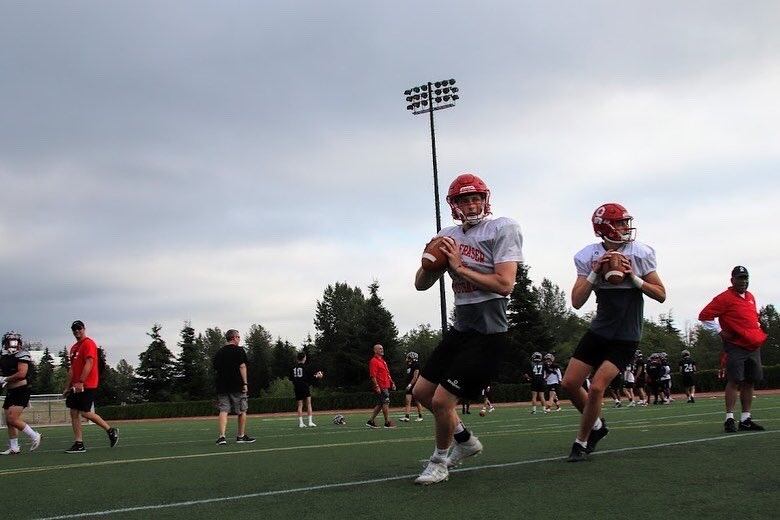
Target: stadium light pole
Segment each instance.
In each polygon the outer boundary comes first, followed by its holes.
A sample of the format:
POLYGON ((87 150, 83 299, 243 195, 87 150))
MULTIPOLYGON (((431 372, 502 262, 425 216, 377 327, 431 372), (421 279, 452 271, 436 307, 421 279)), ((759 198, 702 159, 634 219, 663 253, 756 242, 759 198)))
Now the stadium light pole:
MULTIPOLYGON (((434 111, 455 107, 455 102, 459 99, 458 88, 454 79, 429 82, 408 89, 403 93, 408 104, 406 108, 415 115, 429 114, 432 151, 433 177, 434 196, 436 223, 436 232, 441 231, 441 219, 435 135, 434 111)), ((447 331, 447 316, 444 277, 440 277, 439 282, 442 334, 447 331)))

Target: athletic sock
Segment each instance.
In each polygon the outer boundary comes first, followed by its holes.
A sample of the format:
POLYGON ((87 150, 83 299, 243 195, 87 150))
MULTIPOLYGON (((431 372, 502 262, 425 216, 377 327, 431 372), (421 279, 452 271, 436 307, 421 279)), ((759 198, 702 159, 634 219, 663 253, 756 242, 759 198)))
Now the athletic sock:
POLYGON ((448 450, 447 448, 443 449, 436 448, 432 457, 432 460, 435 459, 438 461, 442 461, 446 459, 448 454, 448 450))
POLYGON ((583 441, 576 437, 575 442, 584 448, 587 448, 587 441, 583 441))
POLYGON ((537 407, 535 404, 533 407, 533 411, 537 411, 537 407))
POLYGON ((734 419, 734 413, 732 412, 727 412, 726 415, 726 419, 734 419))
POLYGON ((405 418, 409 419, 410 418, 410 414, 406 413, 408 414, 405 414, 405 418))
POLYGON ((459 422, 456 426, 455 432, 453 436, 457 443, 462 443, 467 442, 471 436, 470 432, 466 429, 462 422, 459 422))
POLYGON ((597 419, 592 428, 592 430, 599 430, 603 425, 603 424, 600 418, 597 418, 597 419))
POLYGON ((12 438, 14 439, 9 439, 9 447, 14 450, 19 450, 19 447, 18 438, 12 438))
POLYGON ((28 423, 22 431, 28 436, 28 437, 33 438, 37 436, 37 432, 33 429, 31 428, 29 424, 28 423))
POLYGON ((740 421, 743 422, 751 418, 751 413, 749 412, 742 412, 740 421))

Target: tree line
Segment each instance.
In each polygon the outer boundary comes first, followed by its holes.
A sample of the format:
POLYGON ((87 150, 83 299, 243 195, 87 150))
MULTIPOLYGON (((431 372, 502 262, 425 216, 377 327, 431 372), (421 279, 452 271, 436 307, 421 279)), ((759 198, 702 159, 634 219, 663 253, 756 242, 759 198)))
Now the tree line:
MULTIPOLYGON (((367 295, 361 288, 338 282, 326 287, 314 311, 315 338, 308 336, 300 346, 276 337, 261 325, 253 324, 243 336, 247 353, 250 397, 269 395, 292 396, 287 381, 298 350, 306 351, 311 366, 326 373, 320 384, 320 391, 345 391, 368 390, 367 363, 377 342, 383 345, 387 361, 396 382, 403 383, 405 375, 404 356, 409 351, 417 351, 423 364, 441 338, 441 330, 424 323, 400 336, 391 312, 383 305, 377 281, 368 286, 367 295)), ((161 336, 162 325, 154 324, 148 334, 150 341, 135 367, 123 359, 114 367, 107 365, 103 349, 99 348, 101 383, 97 398, 101 404, 178 401, 212 399, 215 393, 211 358, 225 343, 224 332, 217 326, 198 333, 188 321, 183 323, 178 342, 179 355, 175 355, 161 336)), ((531 283, 528 266, 520 265, 508 307, 510 347, 500 369, 496 383, 517 383, 528 370, 528 360, 534 351, 554 353, 558 362, 565 365, 588 326, 591 315, 578 316, 568 305, 565 292, 545 277, 537 287, 531 283)), ((685 331, 676 328, 671 310, 654 320, 646 319, 640 348, 644 353, 667 352, 674 361, 683 349, 690 350, 700 369, 718 368, 721 338, 697 324, 685 331)), ((31 371, 34 393, 58 393, 65 387, 69 366, 67 348, 57 352, 60 362, 57 367, 48 348, 42 359, 31 371)), ((760 309, 761 324, 770 336, 761 352, 765 366, 780 364, 780 316, 772 304, 760 309)))

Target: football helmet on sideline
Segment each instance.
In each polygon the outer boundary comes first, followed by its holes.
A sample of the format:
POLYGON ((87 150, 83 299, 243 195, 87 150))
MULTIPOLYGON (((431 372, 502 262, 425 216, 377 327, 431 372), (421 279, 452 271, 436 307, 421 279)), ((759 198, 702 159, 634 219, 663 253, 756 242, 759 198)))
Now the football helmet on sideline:
POLYGON ((333 419, 333 424, 336 425, 345 425, 347 424, 345 416, 341 414, 337 414, 333 419))

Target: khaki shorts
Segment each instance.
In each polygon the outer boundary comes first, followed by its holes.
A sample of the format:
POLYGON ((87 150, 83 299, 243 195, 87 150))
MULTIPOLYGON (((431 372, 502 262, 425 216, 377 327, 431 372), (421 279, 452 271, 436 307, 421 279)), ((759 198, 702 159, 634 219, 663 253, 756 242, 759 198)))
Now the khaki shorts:
POLYGON ((236 414, 246 413, 248 409, 248 399, 246 394, 240 393, 231 393, 227 394, 218 394, 217 399, 217 407, 220 412, 226 412, 236 414))

